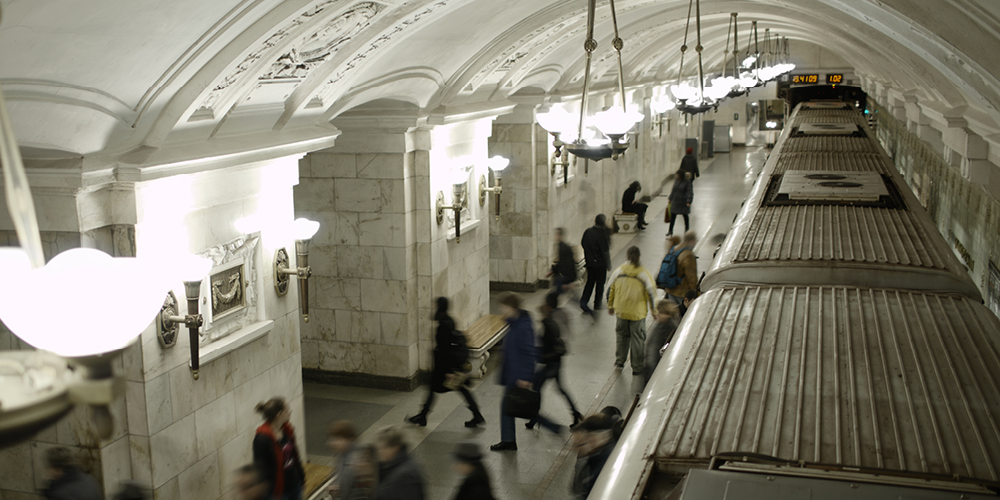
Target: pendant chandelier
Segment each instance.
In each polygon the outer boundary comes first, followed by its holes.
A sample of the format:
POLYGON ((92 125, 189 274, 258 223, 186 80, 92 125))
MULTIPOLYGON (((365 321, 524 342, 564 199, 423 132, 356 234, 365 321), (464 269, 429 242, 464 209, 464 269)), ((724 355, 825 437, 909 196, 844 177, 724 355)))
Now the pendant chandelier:
POLYGON ((727 41, 723 64, 722 76, 713 80, 713 87, 728 88, 729 90, 725 97, 730 98, 740 97, 747 94, 750 90, 743 83, 743 79, 740 78, 738 63, 738 40, 737 19, 738 13, 731 13, 730 27, 727 31, 727 41), (732 60, 732 76, 727 76, 729 49, 729 45, 730 37, 733 41, 732 60))
POLYGON ((676 100, 676 109, 684 113, 692 115, 703 113, 717 106, 718 102, 714 100, 705 93, 702 53, 703 49, 700 34, 700 0, 689 0, 689 6, 684 38, 681 48, 681 55, 677 80, 677 84, 671 87, 671 92, 676 100), (695 8, 696 30, 696 38, 697 44, 695 48, 698 58, 698 87, 693 87, 687 84, 680 84, 683 76, 684 58, 688 47, 687 43, 691 18, 692 4, 695 8))
POLYGON ((573 115, 564 109, 554 108, 545 113, 539 113, 536 117, 538 124, 554 136, 555 157, 559 158, 563 145, 571 153, 579 157, 597 161, 608 158, 616 160, 629 146, 626 134, 635 124, 643 119, 643 115, 636 111, 627 111, 624 87, 624 76, 621 54, 624 43, 619 36, 614 5, 614 0, 610 0, 614 37, 612 44, 617 53, 618 67, 618 88, 622 104, 594 114, 596 128, 607 138, 592 137, 597 135, 592 129, 584 130, 584 123, 588 105, 592 56, 598 45, 593 35, 595 19, 596 0, 588 0, 587 35, 584 45, 586 60, 580 111, 577 127, 573 130, 573 115), (586 138, 585 132, 592 136, 586 138))

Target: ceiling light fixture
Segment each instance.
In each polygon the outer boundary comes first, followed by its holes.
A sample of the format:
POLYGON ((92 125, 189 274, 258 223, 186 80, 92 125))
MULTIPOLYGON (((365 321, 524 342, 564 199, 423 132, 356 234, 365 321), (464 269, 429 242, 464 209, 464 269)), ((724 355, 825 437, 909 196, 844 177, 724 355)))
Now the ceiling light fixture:
POLYGON ((589 140, 584 138, 584 121, 588 108, 592 55, 598 45, 593 35, 595 18, 596 0, 588 0, 587 37, 584 44, 586 61, 579 119, 577 123, 576 135, 571 139, 568 135, 572 133, 571 122, 567 117, 569 113, 560 108, 554 108, 545 113, 541 113, 536 116, 538 123, 554 136, 555 158, 561 157, 562 146, 576 156, 597 161, 608 158, 615 160, 626 151, 629 145, 626 135, 633 126, 644 118, 638 111, 628 111, 624 89, 624 77, 621 54, 624 43, 619 35, 614 4, 614 0, 609 0, 614 31, 614 37, 612 44, 617 53, 618 67, 618 88, 622 105, 615 105, 604 111, 595 114, 596 126, 610 141, 599 140, 589 140))
POLYGON ((680 49, 681 53, 677 80, 677 84, 671 87, 671 92, 677 101, 676 107, 679 111, 691 115, 701 114, 718 105, 718 101, 706 94, 704 82, 703 59, 702 54, 703 50, 700 33, 700 0, 689 0, 689 7, 683 42, 680 49), (696 49, 698 60, 698 87, 692 87, 686 83, 682 84, 684 59, 688 47, 687 43, 691 19, 692 5, 695 9, 696 31, 696 49))

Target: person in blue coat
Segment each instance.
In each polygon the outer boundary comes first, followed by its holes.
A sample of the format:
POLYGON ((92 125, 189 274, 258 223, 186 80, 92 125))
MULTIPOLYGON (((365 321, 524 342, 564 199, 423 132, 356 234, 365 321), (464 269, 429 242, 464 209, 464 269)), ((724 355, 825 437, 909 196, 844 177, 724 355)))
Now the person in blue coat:
MULTIPOLYGON (((491 446, 492 451, 517 451, 515 418, 507 415, 504 403, 508 392, 516 387, 531 388, 535 374, 537 351, 533 324, 529 313, 521 308, 521 298, 516 294, 510 293, 503 296, 500 301, 501 310, 508 326, 503 348, 503 360, 499 381, 505 388, 505 393, 501 401, 501 441, 491 446)), ((557 433, 561 430, 559 426, 550 422, 539 420, 542 425, 557 433)))

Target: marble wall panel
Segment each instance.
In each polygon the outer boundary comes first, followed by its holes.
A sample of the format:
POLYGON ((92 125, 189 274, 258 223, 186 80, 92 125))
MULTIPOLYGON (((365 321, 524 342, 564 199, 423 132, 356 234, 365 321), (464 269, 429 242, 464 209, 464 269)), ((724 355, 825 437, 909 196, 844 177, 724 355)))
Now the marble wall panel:
MULTIPOLYGON (((311 244, 309 250, 309 263, 313 276, 317 276, 334 277, 339 275, 339 269, 341 257, 338 252, 339 246, 315 245, 311 244)), ((293 249, 288 249, 291 253, 292 265, 297 264, 293 249)), ((292 283, 293 287, 296 285, 292 283)))
POLYGON ((414 261, 417 249, 408 247, 399 248, 393 247, 382 247, 382 263, 383 271, 382 276, 388 280, 404 280, 416 276, 416 264, 414 261))
POLYGON ((229 498, 225 494, 232 489, 233 473, 240 467, 252 461, 252 441, 255 434, 254 430, 247 430, 225 444, 218 451, 219 488, 223 496, 229 498))
POLYGON ((178 477, 178 482, 180 498, 187 500, 214 500, 220 496, 220 478, 219 463, 217 452, 213 452, 182 473, 178 477))
POLYGON ((148 433, 151 435, 156 434, 170 425, 174 422, 170 385, 170 374, 166 373, 155 378, 147 382, 145 388, 145 392, 148 426, 148 433))
POLYGON ((129 433, 139 435, 148 436, 148 416, 146 410, 145 384, 140 382, 126 381, 125 390, 127 421, 129 433))
POLYGON ((378 312, 362 311, 353 311, 337 310, 336 317, 337 340, 344 342, 367 343, 379 343, 381 339, 380 317, 378 312))
MULTIPOLYGON (((350 179, 340 178, 336 180, 335 193, 335 204, 325 210, 335 210, 339 212, 379 212, 382 207, 382 194, 380 182, 374 179, 350 179)), ((304 205, 302 209, 309 209, 309 205, 304 205)))
POLYGON ((101 478, 107 493, 115 492, 119 489, 122 482, 132 479, 133 473, 131 468, 130 443, 129 436, 125 436, 100 449, 101 474, 101 478))
POLYGON ((162 485, 153 489, 153 500, 181 500, 178 482, 178 478, 174 477, 162 485))
MULTIPOLYGON (((315 307, 311 307, 310 312, 311 319, 309 323, 300 323, 300 330, 302 333, 302 338, 316 341, 325 340, 337 340, 335 317, 336 310, 315 307)), ((303 345, 303 352, 305 348, 303 345)))
POLYGON ((403 153, 385 153, 383 154, 362 154, 356 155, 357 169, 357 178, 363 178, 388 179, 401 179, 405 178, 403 153))
POLYGON ((383 213, 359 213, 359 244, 365 246, 384 246, 401 247, 406 245, 405 232, 406 218, 403 214, 383 213))
POLYGON ((381 191, 381 213, 403 213, 407 212, 406 205, 407 200, 406 189, 407 182, 401 179, 380 179, 379 183, 381 191))
POLYGON ((310 296, 316 306, 328 309, 361 310, 361 287, 360 280, 355 278, 337 279, 310 280, 310 296))
POLYGON ((197 442, 195 430, 195 414, 190 414, 150 438, 150 442, 152 461, 152 475, 154 488, 158 488, 197 462, 197 442))
MULTIPOLYGON (((0 490, 5 490, 13 492, 35 493, 35 470, 33 466, 32 451, 32 442, 23 442, 6 448, 0 455, 0 470, 5 471, 0 476, 0 490)), ((39 473, 44 469, 38 469, 39 473)))
POLYGON ((129 444, 129 457, 132 475, 132 480, 138 483, 144 488, 148 490, 153 490, 152 473, 152 468, 150 444, 150 438, 146 436, 130 435, 127 437, 129 444))
POLYGON ((201 459, 218 449, 226 442, 233 438, 236 433, 235 408, 233 392, 227 392, 226 394, 199 409, 195 413, 195 429, 197 442, 198 458, 201 459))
POLYGON ((317 152, 307 155, 304 159, 309 161, 309 170, 308 175, 304 172, 300 171, 301 177, 334 178, 351 178, 358 177, 357 155, 351 154, 341 154, 317 152))
POLYGON ((383 246, 340 246, 335 264, 336 268, 334 274, 328 274, 323 276, 336 276, 344 278, 363 278, 382 279, 384 274, 384 265, 383 246))
POLYGON ((400 281, 376 280, 363 279, 361 283, 361 300, 363 309, 367 311, 402 313, 407 313, 407 292, 406 282, 400 281))
POLYGON ((311 179, 304 179, 299 185, 294 188, 294 194, 296 202, 305 210, 313 211, 317 212, 333 210, 334 204, 335 183, 333 179, 309 178, 311 179))

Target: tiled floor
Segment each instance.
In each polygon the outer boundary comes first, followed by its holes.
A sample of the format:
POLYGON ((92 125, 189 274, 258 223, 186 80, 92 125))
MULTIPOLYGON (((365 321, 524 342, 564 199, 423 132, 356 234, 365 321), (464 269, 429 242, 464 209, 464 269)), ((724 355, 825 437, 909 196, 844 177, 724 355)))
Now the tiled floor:
MULTIPOLYGON (((570 352, 563 362, 563 381, 583 414, 593 413, 607 405, 616 405, 625 413, 642 387, 641 377, 633 377, 629 367, 619 372, 614 369, 614 318, 601 311, 595 323, 579 314, 579 307, 571 300, 565 306, 574 322, 572 331, 566 336, 570 352)), ((459 393, 448 393, 439 397, 425 427, 408 426, 416 457, 425 471, 428 500, 451 499, 457 483, 448 458, 454 444, 465 439, 476 440, 485 449, 499 440, 499 405, 502 393, 492 368, 486 378, 473 384, 473 392, 487 420, 483 429, 469 430, 462 425, 470 416, 459 393)), ((491 475, 497 499, 562 499, 568 497, 575 458, 568 448, 568 434, 556 435, 543 430, 528 430, 518 420, 518 452, 488 452, 484 462, 491 475)), ((329 453, 322 444, 323 431, 332 420, 346 418, 354 420, 363 431, 361 439, 368 439, 379 427, 402 424, 405 417, 418 411, 426 395, 425 387, 410 393, 307 384, 305 388, 308 449, 312 462, 331 463, 329 453)), ((720 154, 712 162, 702 160, 702 176, 695 181, 695 196, 690 223, 701 239, 696 248, 700 272, 710 265, 714 250, 729 229, 732 220, 766 158, 767 150, 760 148, 737 148, 730 154, 720 154)), ((652 201, 649 211, 650 227, 636 235, 613 235, 612 259, 619 263, 625 260, 624 251, 627 246, 638 245, 643 253, 642 263, 655 274, 663 254, 667 225, 662 222, 669 185, 663 195, 652 201)), ((570 424, 571 418, 565 402, 554 386, 548 384, 543 392, 542 412, 559 423, 570 424)), ((544 296, 543 291, 525 297, 525 309, 534 313, 544 296)), ((497 312, 497 294, 493 294, 492 311, 497 312)))

